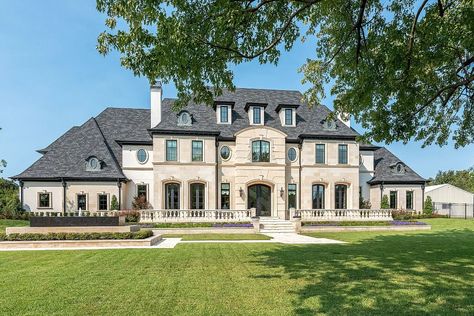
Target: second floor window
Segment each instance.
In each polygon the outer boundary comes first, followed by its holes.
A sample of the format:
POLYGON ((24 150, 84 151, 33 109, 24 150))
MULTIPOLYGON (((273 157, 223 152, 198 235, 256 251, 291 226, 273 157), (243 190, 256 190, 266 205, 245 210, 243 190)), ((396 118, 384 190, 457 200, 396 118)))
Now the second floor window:
POLYGON ((348 162, 348 148, 346 144, 340 144, 338 147, 338 163, 341 164, 347 164, 348 162))
POLYGON ((229 109, 228 106, 220 106, 220 122, 223 123, 228 123, 229 119, 228 112, 229 109))
POLYGON ((285 125, 289 126, 293 125, 293 110, 291 109, 285 109, 285 125))
POLYGON ((269 162, 270 160, 270 143, 267 141, 260 140, 258 141, 253 141, 252 144, 252 161, 255 162, 269 162))
POLYGON ((201 141, 192 141, 192 161, 203 161, 203 142, 201 141))
POLYGON ((324 164, 325 162, 325 144, 316 144, 316 163, 319 164, 324 164))
POLYGON ((177 161, 177 141, 175 140, 167 140, 166 143, 166 160, 169 161, 177 161))
POLYGON ((259 107, 253 107, 253 124, 261 124, 261 108, 259 107))

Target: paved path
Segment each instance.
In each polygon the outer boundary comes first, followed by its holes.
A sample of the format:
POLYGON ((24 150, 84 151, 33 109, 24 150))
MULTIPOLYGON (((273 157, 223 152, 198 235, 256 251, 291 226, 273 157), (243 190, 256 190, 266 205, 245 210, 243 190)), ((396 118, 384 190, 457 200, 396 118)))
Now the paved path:
POLYGON ((183 243, 270 243, 293 244, 341 244, 346 243, 341 241, 323 238, 317 238, 301 235, 294 233, 264 233, 273 239, 267 240, 196 240, 184 241, 180 238, 163 238, 160 242, 153 246, 129 246, 107 247, 96 247, 54 248, 27 248, 5 249, 0 249, 0 251, 15 251, 28 250, 32 251, 37 250, 91 250, 114 249, 154 249, 158 248, 163 249, 171 249, 176 247, 176 245, 183 243))
POLYGON ((324 238, 316 238, 308 236, 298 234, 294 233, 265 233, 263 234, 273 238, 273 239, 269 241, 286 244, 342 244, 346 242, 336 240, 324 238))

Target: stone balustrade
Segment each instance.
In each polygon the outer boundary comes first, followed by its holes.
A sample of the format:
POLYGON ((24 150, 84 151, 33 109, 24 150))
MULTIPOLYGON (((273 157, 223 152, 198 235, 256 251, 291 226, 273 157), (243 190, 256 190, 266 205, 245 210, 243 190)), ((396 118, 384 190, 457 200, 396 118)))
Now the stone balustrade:
POLYGON ((251 219, 256 213, 255 209, 239 210, 198 210, 196 209, 192 210, 140 210, 140 223, 154 223, 177 222, 246 222, 251 221, 251 219))
POLYGON ((389 221, 393 220, 392 215, 392 209, 301 209, 299 210, 291 209, 290 212, 291 217, 296 216, 300 216, 302 222, 309 221, 389 221))

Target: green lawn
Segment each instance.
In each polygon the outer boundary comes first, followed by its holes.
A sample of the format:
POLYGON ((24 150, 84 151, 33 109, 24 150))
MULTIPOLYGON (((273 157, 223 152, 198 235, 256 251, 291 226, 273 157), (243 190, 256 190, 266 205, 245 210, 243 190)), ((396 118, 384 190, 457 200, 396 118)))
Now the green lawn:
POLYGON ((186 241, 191 240, 267 240, 272 239, 266 235, 258 234, 252 234, 165 234, 161 237, 168 238, 181 238, 186 241))
POLYGON ((6 227, 12 227, 27 226, 29 225, 29 221, 19 220, 10 220, 0 219, 0 233, 4 233, 6 227))
POLYGON ((438 219, 426 221, 433 225, 433 230, 407 233, 396 232, 346 233, 324 234, 350 243, 341 245, 226 244, 180 244, 174 249, 156 249, 0 252, 0 315, 20 314, 41 315, 152 315, 313 315, 317 314, 340 315, 401 315, 431 315, 474 314, 474 221, 438 219))

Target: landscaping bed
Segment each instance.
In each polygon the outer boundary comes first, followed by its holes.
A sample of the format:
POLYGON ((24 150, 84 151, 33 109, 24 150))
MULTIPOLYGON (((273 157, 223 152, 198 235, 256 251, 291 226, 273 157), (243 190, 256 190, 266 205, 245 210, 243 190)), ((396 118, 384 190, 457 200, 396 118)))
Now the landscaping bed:
POLYGON ((253 224, 250 222, 235 222, 221 223, 203 222, 198 223, 152 223, 148 224, 144 223, 139 225, 143 228, 253 228, 253 224))
POLYGON ((301 223, 303 227, 316 227, 321 226, 325 227, 330 226, 340 226, 344 227, 347 226, 396 226, 419 225, 427 225, 426 223, 417 221, 401 221, 396 220, 392 221, 342 221, 338 222, 332 221, 305 222, 301 223))
POLYGON ((12 234, 8 235, 1 233, 0 236, 0 242, 5 241, 42 241, 49 240, 47 241, 60 240, 110 240, 145 239, 153 236, 153 232, 149 230, 142 231, 135 232, 117 233, 61 233, 33 234, 29 233, 21 234, 12 234))

